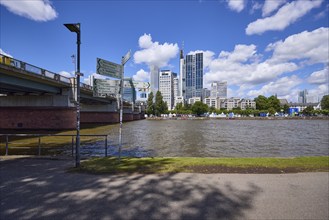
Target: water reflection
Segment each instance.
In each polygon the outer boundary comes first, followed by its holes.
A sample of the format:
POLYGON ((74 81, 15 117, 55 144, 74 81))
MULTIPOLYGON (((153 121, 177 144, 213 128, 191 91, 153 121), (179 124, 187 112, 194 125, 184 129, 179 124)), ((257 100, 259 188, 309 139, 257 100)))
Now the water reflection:
MULTIPOLYGON (((328 136, 329 130, 329 124, 327 120, 142 120, 123 124, 123 142, 122 155, 135 157, 156 156, 216 157, 279 157, 302 156, 310 156, 329 155, 329 140, 328 136)), ((110 146, 108 150, 109 155, 117 155, 119 125, 106 126, 110 141, 110 146)), ((94 149, 102 148, 103 143, 94 143, 94 149)), ((88 153, 95 154, 95 151, 92 150, 88 153)), ((101 152, 104 156, 104 146, 101 152)))

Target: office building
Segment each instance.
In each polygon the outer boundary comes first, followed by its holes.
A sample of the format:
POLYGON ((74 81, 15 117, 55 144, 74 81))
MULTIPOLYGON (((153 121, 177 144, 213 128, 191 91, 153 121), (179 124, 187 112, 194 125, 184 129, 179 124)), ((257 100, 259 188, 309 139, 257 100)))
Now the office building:
POLYGON ((136 91, 133 83, 131 78, 126 78, 124 79, 123 92, 123 100, 127 101, 131 103, 135 103, 136 97, 136 91))
POLYGON ((159 89, 159 68, 157 66, 151 65, 150 68, 150 84, 151 92, 153 92, 154 96, 159 89))
POLYGON ((211 83, 211 92, 210 97, 219 98, 227 98, 227 83, 226 81, 222 81, 220 82, 215 82, 211 83))
POLYGON ((159 90, 161 93, 163 97, 163 101, 166 102, 167 102, 168 110, 172 110, 174 105, 174 99, 175 101, 174 94, 174 78, 177 78, 177 74, 169 70, 162 70, 161 72, 160 70, 159 81, 159 90))
POLYGON ((186 86, 184 99, 188 100, 189 99, 193 97, 202 97, 203 81, 203 53, 197 53, 194 55, 186 55, 185 64, 186 82, 185 86, 186 86))
POLYGON ((179 92, 178 96, 181 96, 184 100, 185 95, 186 85, 186 79, 185 64, 185 60, 183 54, 183 50, 181 50, 180 53, 180 61, 179 78, 179 92))
POLYGON ((301 91, 298 92, 298 103, 307 103, 307 98, 308 92, 305 88, 305 90, 301 91))
POLYGON ((202 100, 206 99, 204 98, 209 98, 211 95, 211 90, 207 89, 208 88, 203 88, 202 91, 202 100))

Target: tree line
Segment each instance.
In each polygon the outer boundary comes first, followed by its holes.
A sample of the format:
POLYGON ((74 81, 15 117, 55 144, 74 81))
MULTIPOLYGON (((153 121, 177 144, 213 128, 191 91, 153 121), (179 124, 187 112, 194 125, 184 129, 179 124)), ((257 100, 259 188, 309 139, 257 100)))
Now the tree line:
MULTIPOLYGON (((256 109, 248 108, 243 110, 239 107, 231 110, 221 109, 217 109, 213 107, 208 107, 208 105, 200 101, 196 101, 193 105, 187 104, 178 103, 173 111, 168 111, 167 103, 163 101, 163 97, 160 91, 157 91, 155 98, 154 97, 153 92, 150 93, 147 102, 146 114, 151 115, 157 116, 161 116, 161 114, 166 114, 170 113, 175 114, 192 114, 200 116, 205 113, 227 114, 231 112, 241 115, 247 116, 252 115, 257 116, 263 113, 273 115, 277 113, 289 114, 289 108, 288 104, 281 106, 278 97, 274 96, 267 97, 260 95, 253 100, 256 102, 256 109)), ((329 95, 324 95, 321 101, 322 110, 314 110, 313 106, 309 106, 301 112, 304 115, 316 115, 320 114, 329 115, 329 95)))

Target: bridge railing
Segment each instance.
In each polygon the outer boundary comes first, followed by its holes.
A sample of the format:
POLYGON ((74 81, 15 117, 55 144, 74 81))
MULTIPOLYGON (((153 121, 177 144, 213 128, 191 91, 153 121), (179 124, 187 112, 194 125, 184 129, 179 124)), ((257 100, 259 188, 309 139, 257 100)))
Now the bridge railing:
MULTIPOLYGON (((42 148, 43 149, 48 149, 54 150, 59 149, 63 150, 65 148, 63 147, 59 147, 61 148, 55 147, 47 147, 43 146, 41 141, 43 137, 71 137, 71 154, 72 158, 74 156, 75 142, 76 135, 68 135, 62 134, 64 135, 56 134, 0 134, 0 137, 5 137, 5 142, 4 140, 5 146, 5 156, 9 156, 9 149, 21 149, 19 150, 27 149, 31 150, 31 149, 36 151, 34 155, 42 156, 41 155, 42 148), (36 145, 38 146, 30 147, 15 147, 9 145, 11 144, 18 144, 14 142, 10 142, 9 137, 15 137, 16 139, 20 137, 26 137, 37 138, 36 145)), ((80 134, 81 137, 100 137, 104 139, 104 154, 106 158, 108 155, 108 136, 104 134, 100 135, 84 135, 80 134)), ((19 143, 22 144, 30 144, 30 142, 26 142, 26 143, 22 142, 24 143, 19 143)))
MULTIPOLYGON (((23 70, 27 72, 32 74, 41 75, 47 78, 62 82, 64 83, 71 84, 70 78, 44 69, 25 62, 15 59, 11 57, 0 54, 0 63, 6 65, 14 67, 18 69, 23 70)), ((81 82, 81 87, 90 90, 92 90, 92 86, 82 83, 81 82)))

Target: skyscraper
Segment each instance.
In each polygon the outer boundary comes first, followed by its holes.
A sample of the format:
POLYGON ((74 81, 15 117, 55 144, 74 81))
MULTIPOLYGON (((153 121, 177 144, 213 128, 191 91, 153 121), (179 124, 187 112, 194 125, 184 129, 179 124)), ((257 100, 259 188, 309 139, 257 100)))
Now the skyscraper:
POLYGON ((301 103, 307 103, 307 98, 308 92, 306 89, 302 91, 299 91, 298 96, 298 102, 301 103))
POLYGON ((174 105, 174 78, 178 77, 177 76, 177 74, 169 70, 163 70, 160 72, 159 79, 159 90, 161 93, 163 97, 163 101, 166 102, 167 102, 168 110, 172 110, 174 105))
MULTIPOLYGON (((184 98, 186 100, 193 97, 202 97, 203 81, 203 53, 197 53, 194 55, 186 55, 185 64, 185 72, 186 76, 185 85, 186 86, 184 98)), ((183 84, 184 86, 184 82, 183 80, 183 84)))
POLYGON ((180 53, 180 70, 179 75, 180 73, 179 78, 179 92, 178 96, 180 96, 184 98, 185 96, 185 92, 186 86, 185 82, 186 78, 185 65, 185 61, 183 53, 183 50, 181 50, 180 53))
POLYGON ((151 65, 150 68, 150 82, 151 92, 153 92, 154 96, 159 89, 159 68, 157 66, 151 65))

